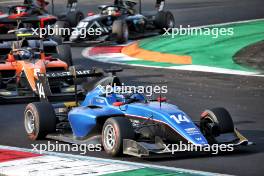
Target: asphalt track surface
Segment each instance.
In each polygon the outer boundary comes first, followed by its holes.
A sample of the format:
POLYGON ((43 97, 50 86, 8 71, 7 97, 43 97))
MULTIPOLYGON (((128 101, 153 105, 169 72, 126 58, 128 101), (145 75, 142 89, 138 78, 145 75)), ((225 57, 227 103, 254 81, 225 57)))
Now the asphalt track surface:
MULTIPOLYGON (((130 85, 155 85, 160 84, 165 81, 169 89, 168 97, 170 102, 176 104, 188 113, 194 120, 198 120, 201 112, 205 109, 215 107, 226 107, 232 115, 236 127, 247 137, 258 145, 242 149, 236 152, 214 156, 204 155, 189 153, 180 153, 170 158, 154 159, 140 159, 132 157, 124 157, 115 159, 138 162, 182 168, 238 175, 263 175, 264 170, 263 166, 264 156, 264 79, 259 77, 236 76, 217 74, 182 71, 138 67, 124 66, 125 72, 118 74, 124 82, 130 85)), ((264 1, 260 0, 219 0, 205 1, 197 0, 179 1, 169 0, 169 6, 173 11, 177 21, 185 25, 204 25, 213 23, 226 22, 240 20, 245 20, 264 17, 264 10, 263 12, 264 1)), ((0 144, 4 145, 20 147, 31 148, 32 141, 28 140, 24 132, 23 119, 23 112, 25 105, 5 105, 0 107, 0 144)), ((85 59, 80 54, 83 48, 72 48, 75 64, 81 64, 90 67, 94 66, 106 68, 112 66, 111 64, 105 64, 85 59)), ((92 9, 99 4, 98 1, 91 1, 91 5, 84 4, 81 0, 81 8, 85 11, 92 9)), ((103 152, 91 152, 86 155, 106 158, 110 158, 103 152)), ((153 5, 151 0, 143 0, 146 11, 151 10, 153 5)), ((36 143, 47 143, 47 141, 37 141, 36 143)))

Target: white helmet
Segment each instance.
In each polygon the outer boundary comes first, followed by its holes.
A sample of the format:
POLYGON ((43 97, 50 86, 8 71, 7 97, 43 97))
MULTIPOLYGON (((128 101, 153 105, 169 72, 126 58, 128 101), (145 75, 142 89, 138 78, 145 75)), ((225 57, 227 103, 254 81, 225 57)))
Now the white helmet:
POLYGON ((115 15, 118 10, 116 7, 108 7, 107 10, 107 14, 110 15, 115 15))

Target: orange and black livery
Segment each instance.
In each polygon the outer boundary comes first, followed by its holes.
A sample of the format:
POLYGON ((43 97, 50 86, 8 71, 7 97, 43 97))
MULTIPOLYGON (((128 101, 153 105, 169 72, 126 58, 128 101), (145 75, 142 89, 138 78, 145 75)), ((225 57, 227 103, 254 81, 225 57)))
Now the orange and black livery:
MULTIPOLYGON (((60 100, 65 99, 73 99, 75 94, 75 86, 73 82, 73 77, 68 68, 72 65, 71 51, 69 45, 58 45, 57 47, 56 53, 45 53, 42 40, 40 40, 38 36, 32 36, 22 37, 15 34, 10 35, 0 35, 0 41, 4 45, 7 41, 12 43, 12 47, 8 53, 3 55, 0 54, 0 99, 1 103, 19 101, 31 101, 38 100, 42 92, 39 92, 44 89, 42 88, 49 89, 50 95, 50 99, 56 97, 60 100), (39 41, 40 48, 31 48, 25 44, 29 38, 32 42, 32 39, 39 41), (44 85, 43 80, 41 83, 41 88, 38 83, 40 74, 45 76, 47 80, 44 85)), ((98 72, 94 69, 84 69, 77 71, 78 75, 76 76, 81 78, 102 76, 102 72, 98 72)))

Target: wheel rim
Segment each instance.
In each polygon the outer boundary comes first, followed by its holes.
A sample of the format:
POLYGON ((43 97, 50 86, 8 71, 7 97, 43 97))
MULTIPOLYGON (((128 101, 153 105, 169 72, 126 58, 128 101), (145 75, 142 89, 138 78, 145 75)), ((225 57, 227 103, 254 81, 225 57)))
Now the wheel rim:
POLYGON ((107 150, 112 150, 114 147, 116 143, 116 134, 114 128, 111 124, 110 124, 106 126, 104 132, 104 143, 107 150))
POLYGON ((34 115, 31 110, 28 110, 25 115, 25 127, 28 134, 32 134, 35 130, 35 119, 34 115))

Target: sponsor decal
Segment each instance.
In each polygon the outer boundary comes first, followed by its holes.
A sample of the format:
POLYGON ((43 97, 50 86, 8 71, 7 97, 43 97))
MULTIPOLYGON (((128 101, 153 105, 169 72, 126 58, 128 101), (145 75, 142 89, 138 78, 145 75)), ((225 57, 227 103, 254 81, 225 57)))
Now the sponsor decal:
MULTIPOLYGON (((189 134, 189 135, 200 135, 201 134, 200 131, 197 128, 187 128, 185 130, 187 134, 189 134)), ((197 140, 200 141, 200 139, 198 139, 196 138, 197 140)), ((201 139, 201 140, 203 140, 201 139)))

